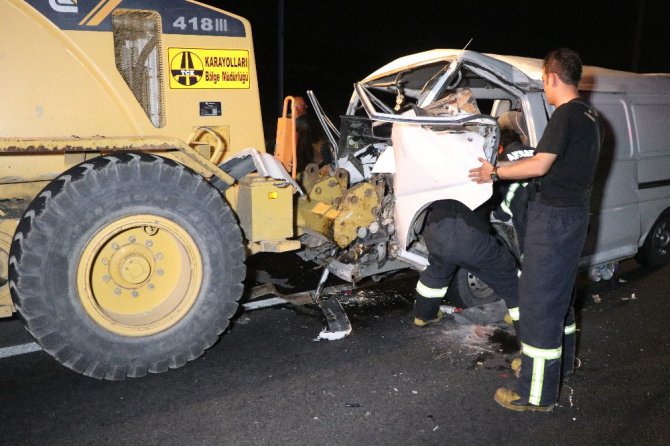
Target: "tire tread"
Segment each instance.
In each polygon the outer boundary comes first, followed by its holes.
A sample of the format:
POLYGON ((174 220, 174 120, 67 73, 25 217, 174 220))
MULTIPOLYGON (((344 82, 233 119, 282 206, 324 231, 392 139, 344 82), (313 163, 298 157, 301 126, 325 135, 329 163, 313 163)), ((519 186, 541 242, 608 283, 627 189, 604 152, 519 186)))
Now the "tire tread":
MULTIPOLYGON (((11 244, 9 262, 9 288, 18 313, 28 330, 43 348, 65 366, 79 373, 98 379, 121 380, 127 377, 139 377, 151 373, 160 373, 180 367, 202 355, 206 349, 215 343, 228 326, 238 307, 237 302, 242 293, 245 270, 241 232, 229 207, 218 206, 223 210, 216 215, 216 219, 225 231, 223 238, 227 246, 232 247, 226 254, 232 266, 222 273, 222 283, 228 284, 228 300, 218 303, 220 309, 205 322, 192 323, 194 329, 204 333, 181 334, 173 349, 146 364, 136 358, 115 355, 99 356, 87 353, 78 343, 79 339, 66 339, 59 331, 50 310, 55 303, 48 302, 47 296, 40 295, 38 283, 42 282, 41 253, 38 241, 52 238, 53 228, 48 223, 68 215, 68 207, 87 199, 91 187, 103 190, 108 184, 133 182, 179 188, 204 198, 199 202, 212 210, 224 201, 219 192, 195 172, 172 160, 149 154, 125 153, 94 158, 72 168, 47 185, 29 206, 19 222, 11 244)), ((141 196, 147 192, 139 190, 136 195, 141 196)))

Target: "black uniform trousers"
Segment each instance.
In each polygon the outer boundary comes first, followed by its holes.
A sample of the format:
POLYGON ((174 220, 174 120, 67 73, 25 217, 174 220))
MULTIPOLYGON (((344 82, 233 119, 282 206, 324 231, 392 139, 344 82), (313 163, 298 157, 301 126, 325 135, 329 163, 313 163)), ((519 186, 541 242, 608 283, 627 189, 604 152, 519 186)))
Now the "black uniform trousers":
POLYGON ((585 240, 588 223, 588 206, 564 207, 553 207, 537 201, 529 201, 524 247, 523 270, 519 285, 520 335, 522 346, 522 369, 516 390, 523 400, 535 405, 549 405, 557 403, 562 370, 561 363, 565 364, 562 374, 572 374, 575 358, 574 312, 572 308, 574 287, 579 259, 585 240))
POLYGON ((483 281, 504 299, 509 309, 518 306, 519 284, 517 263, 509 249, 491 233, 489 224, 460 202, 450 200, 436 205, 429 216, 423 236, 429 251, 429 266, 421 272, 417 292, 417 308, 423 309, 428 306, 428 314, 414 311, 417 316, 429 320, 431 311, 434 316, 438 309, 440 300, 435 298, 443 296, 458 267, 463 267, 483 281), (431 296, 429 290, 436 290, 431 296), (428 294, 421 290, 429 289, 428 294))

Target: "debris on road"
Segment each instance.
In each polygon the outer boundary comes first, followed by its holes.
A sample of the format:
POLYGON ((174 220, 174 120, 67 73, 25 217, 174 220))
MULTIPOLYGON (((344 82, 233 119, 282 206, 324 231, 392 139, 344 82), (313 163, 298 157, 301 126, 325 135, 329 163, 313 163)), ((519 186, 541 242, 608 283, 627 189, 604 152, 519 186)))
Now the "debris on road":
POLYGON ((329 331, 327 327, 323 329, 315 339, 315 341, 326 340, 332 341, 334 340, 338 340, 342 339, 350 334, 352 330, 351 325, 348 329, 336 331, 329 331))
POLYGON ((460 313, 464 310, 463 309, 459 307, 444 305, 440 305, 440 310, 445 314, 449 314, 460 313))

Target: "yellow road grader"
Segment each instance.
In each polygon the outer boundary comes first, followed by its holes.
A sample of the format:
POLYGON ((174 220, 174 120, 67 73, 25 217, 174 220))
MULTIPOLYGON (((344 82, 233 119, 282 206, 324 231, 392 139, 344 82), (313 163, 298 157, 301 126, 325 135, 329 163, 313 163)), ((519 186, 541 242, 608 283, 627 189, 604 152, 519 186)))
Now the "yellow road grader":
MULTIPOLYGON (((390 176, 374 171, 355 181, 345 168, 320 169, 312 163, 299 177, 296 171, 295 128, 285 124, 277 139, 290 142, 274 156, 265 152, 251 27, 246 19, 192 0, 161 2, 142 0, 6 0, 0 3, 0 99, 0 315, 7 317, 17 312, 28 330, 46 352, 68 368, 94 378, 116 380, 174 369, 202 355, 227 327, 242 295, 246 257, 255 253, 296 251, 326 268, 348 281, 412 266, 420 268, 426 250, 410 253, 409 244, 420 239, 412 229, 420 220, 394 223, 390 176), (393 243, 393 236, 401 231, 401 244, 393 243)), ((446 136, 471 149, 471 161, 484 154, 490 158, 497 144, 497 124, 492 118, 472 113, 457 118, 458 132, 446 136)), ((375 141, 390 140, 389 128, 371 129, 369 120, 351 118, 345 123, 350 132, 337 141, 333 158, 367 144, 374 151, 375 141)), ((487 191, 473 195, 481 202, 487 198, 487 191)), ((398 83, 397 94, 401 98, 403 83, 398 83)))

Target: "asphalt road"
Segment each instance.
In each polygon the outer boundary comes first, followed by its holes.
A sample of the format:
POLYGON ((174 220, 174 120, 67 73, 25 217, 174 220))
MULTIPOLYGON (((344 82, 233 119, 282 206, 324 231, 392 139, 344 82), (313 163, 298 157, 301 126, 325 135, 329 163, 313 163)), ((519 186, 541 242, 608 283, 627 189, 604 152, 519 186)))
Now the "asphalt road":
MULTIPOLYGON (((205 356, 176 371, 120 382, 97 381, 71 373, 41 351, 0 359, 0 445, 115 445, 119 444, 274 445, 537 445, 670 445, 670 336, 667 329, 670 312, 670 266, 652 272, 629 262, 616 290, 605 286, 581 290, 579 352, 582 365, 562 390, 560 405, 550 414, 513 413, 501 408, 491 399, 497 386, 512 384, 509 328, 486 320, 501 310, 493 305, 422 330, 411 325, 412 276, 400 281, 383 281, 380 285, 344 296, 354 331, 342 341, 313 341, 323 326, 322 316, 311 308, 273 308, 241 313, 230 330, 205 356)), ((31 342, 16 320, 0 320, 0 347, 31 342)))

